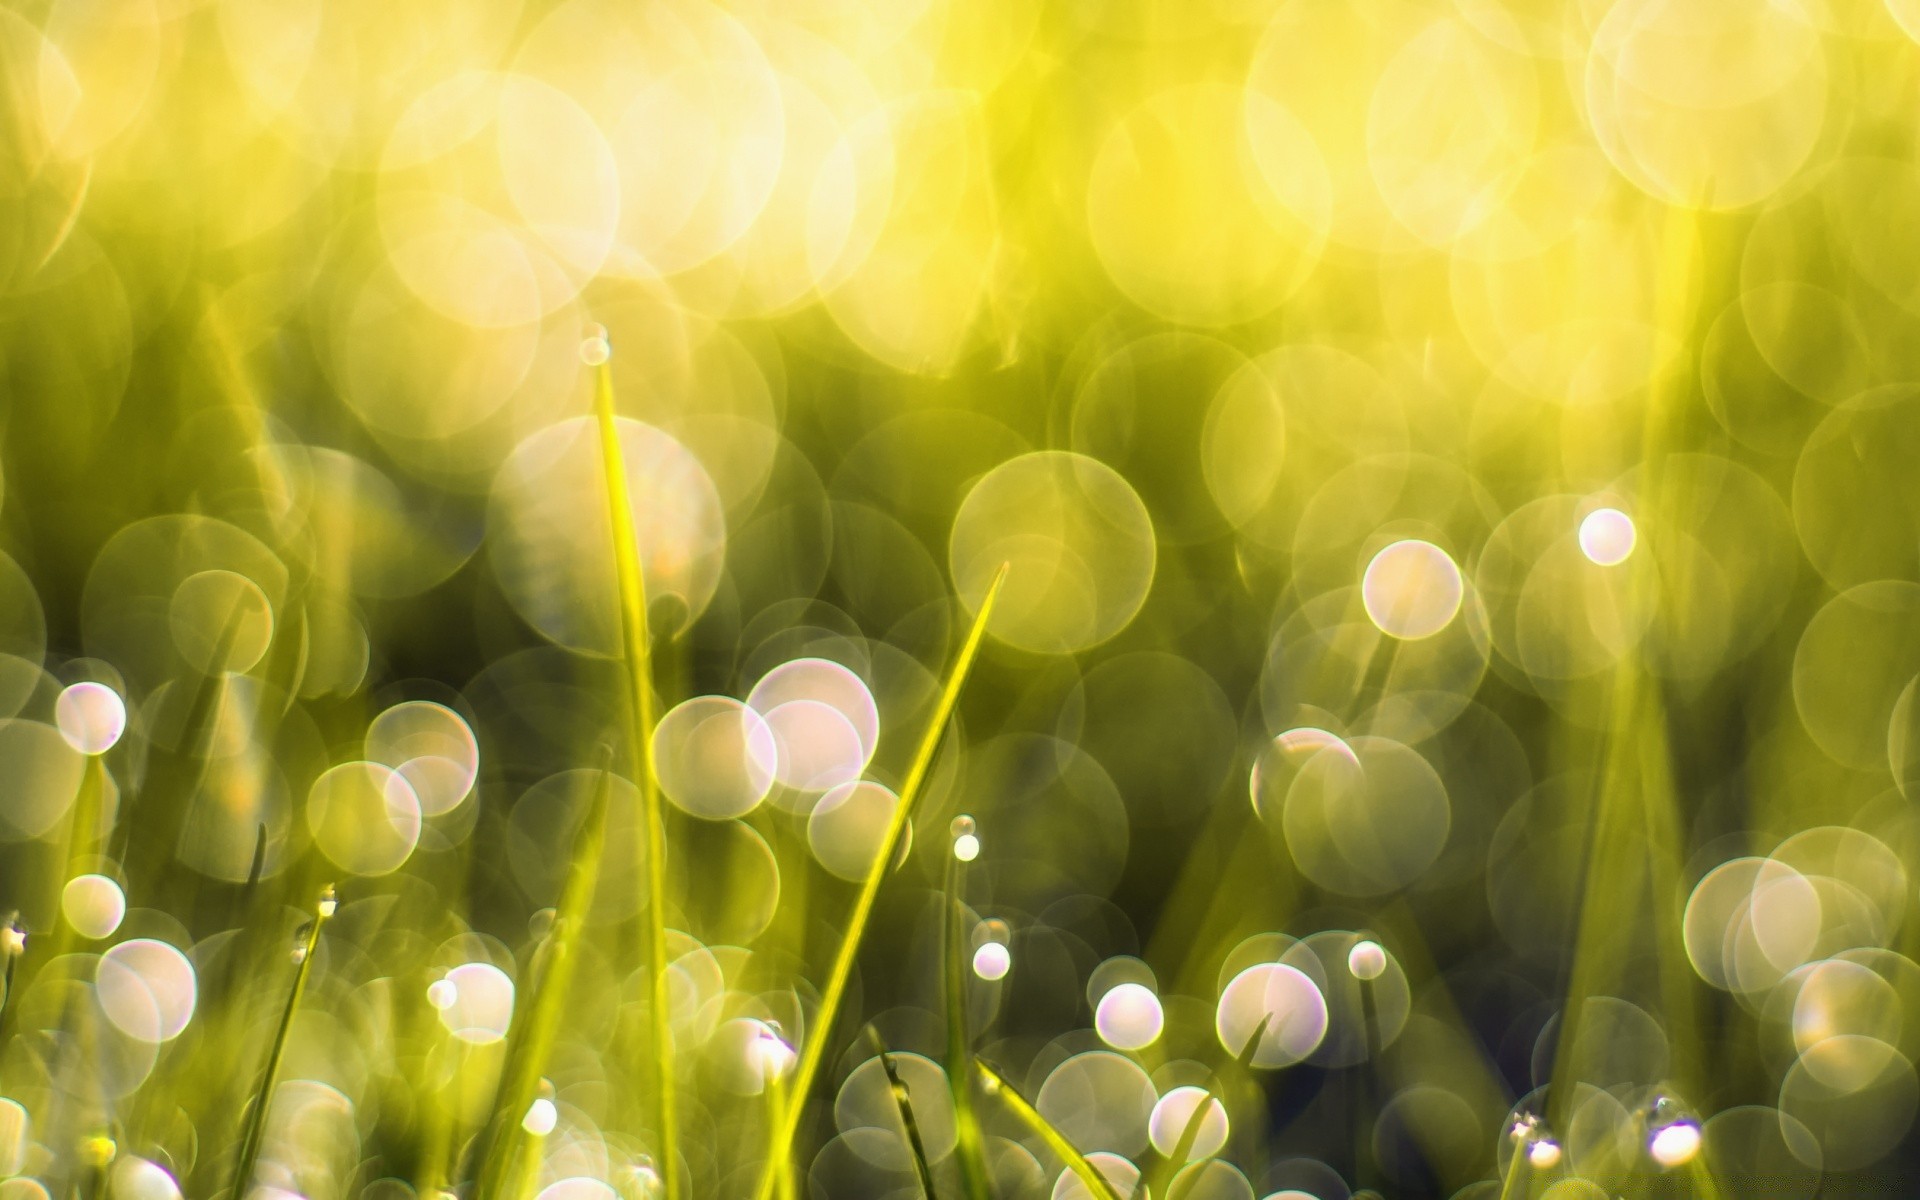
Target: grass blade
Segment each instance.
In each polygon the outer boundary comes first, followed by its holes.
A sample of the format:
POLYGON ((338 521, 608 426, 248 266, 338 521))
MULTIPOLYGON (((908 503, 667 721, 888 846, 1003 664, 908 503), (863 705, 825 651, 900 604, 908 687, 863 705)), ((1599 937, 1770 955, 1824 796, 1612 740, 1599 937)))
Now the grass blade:
POLYGON ((1216 1101, 1214 1093, 1209 1089, 1195 1108, 1185 1125, 1173 1149, 1158 1166, 1150 1184, 1144 1172, 1134 1193, 1135 1199, 1143 1195, 1163 1195, 1173 1199, 1172 1183, 1187 1164, 1204 1122, 1216 1101))
POLYGON ((1268 1012, 1263 1015, 1235 1060, 1236 1067, 1244 1075, 1251 1071, 1252 1063, 1267 1030, 1273 1019, 1273 1012, 1268 1012))
POLYGON ((653 759, 652 736, 655 723, 651 654, 645 592, 627 478, 616 425, 610 362, 602 362, 597 369, 594 410, 599 434, 612 529, 630 713, 634 721, 631 738, 642 807, 642 823, 648 867, 648 907, 642 922, 643 949, 650 986, 649 1050, 656 1078, 655 1111, 659 1134, 658 1165, 667 1200, 678 1200, 680 1178, 676 1160, 678 1125, 673 1046, 666 1016, 670 1008, 666 955, 666 854, 664 820, 653 759))
POLYGON ((251 1183, 270 1106, 293 1023, 310 975, 322 927, 333 914, 337 904, 333 887, 329 885, 322 893, 302 944, 294 979, 273 1040, 258 1091, 248 1118, 228 1195, 235 1200, 241 1200, 251 1183))
POLYGON ((1109 1181, 999 1073, 977 1058, 973 1061, 975 1070, 988 1092, 998 1096, 1018 1120, 1043 1141, 1056 1157, 1062 1160, 1097 1200, 1122 1200, 1109 1181))
POLYGON ((1501 1187, 1496 1200, 1511 1200, 1516 1194, 1514 1190, 1519 1181, 1527 1155, 1525 1146, 1516 1141, 1511 1153, 1507 1170, 1504 1175, 1501 1187))
POLYGON ((894 1065, 886 1046, 873 1026, 868 1025, 867 1033, 888 1080, 890 1093, 904 1130, 925 1200, 937 1200, 931 1169, 922 1136, 914 1115, 909 1094, 894 1065))
POLYGON ((768 1139, 767 1152, 774 1169, 774 1195, 777 1200, 792 1200, 795 1194, 792 1173, 786 1160, 772 1140, 781 1126, 784 1111, 790 1102, 784 1073, 770 1072, 765 1087, 768 1103, 768 1139))
POLYGON ((4 958, 4 976, 0 980, 0 1038, 9 1037, 13 1031, 7 1020, 13 1013, 11 1002, 14 992, 16 967, 24 951, 26 935, 18 910, 13 910, 0 925, 0 958, 4 958))
MULTIPOLYGON (((1175 1200, 1172 1185, 1181 1170, 1186 1166, 1205 1119, 1216 1101, 1224 1106, 1224 1089, 1216 1077, 1202 1101, 1197 1105, 1185 1124, 1172 1152, 1164 1157, 1152 1173, 1142 1172, 1132 1194, 1133 1200, 1150 1195, 1163 1195, 1175 1200)), ((1252 1061, 1272 1020, 1273 1013, 1263 1015, 1234 1062, 1240 1078, 1245 1078, 1251 1070, 1252 1061)))
POLYGON ((494 1109, 489 1124, 490 1136, 480 1161, 480 1177, 474 1195, 482 1200, 503 1196, 523 1138, 522 1119, 535 1098, 558 1031, 587 913, 595 891, 612 787, 612 769, 607 765, 573 847, 570 870, 560 898, 547 948, 545 964, 524 1014, 516 1013, 494 1109))
POLYGON ((947 1030, 946 1069, 956 1124, 956 1159, 965 1200, 987 1200, 989 1193, 983 1139, 973 1105, 973 1074, 970 1067, 970 1033, 967 1016, 963 886, 967 864, 956 854, 948 853, 945 871, 946 919, 943 932, 943 976, 947 1030))
MULTIPOLYGON (((215 668, 200 675, 184 713, 178 745, 161 757, 153 772, 154 781, 141 791, 137 819, 118 818, 108 855, 117 862, 129 863, 128 849, 135 825, 142 826, 142 838, 153 837, 166 851, 154 865, 164 872, 177 854, 186 801, 204 783, 221 703, 224 699, 229 674, 223 668, 237 639, 245 614, 238 601, 230 609, 217 637, 210 660, 215 668)), ((132 856, 131 863, 148 863, 153 856, 132 856)))
MULTIPOLYGON (((848 985, 856 953, 886 874, 897 853, 913 807, 984 635, 987 623, 1006 578, 1009 567, 1003 563, 991 583, 950 672, 899 793, 899 801, 851 912, 846 932, 833 963, 811 1034, 805 1039, 775 1142, 777 1157, 789 1155, 811 1085, 821 1065, 836 1014, 848 985)), ((763 1172, 756 1193, 758 1200, 769 1200, 775 1173, 771 1162, 763 1172)))

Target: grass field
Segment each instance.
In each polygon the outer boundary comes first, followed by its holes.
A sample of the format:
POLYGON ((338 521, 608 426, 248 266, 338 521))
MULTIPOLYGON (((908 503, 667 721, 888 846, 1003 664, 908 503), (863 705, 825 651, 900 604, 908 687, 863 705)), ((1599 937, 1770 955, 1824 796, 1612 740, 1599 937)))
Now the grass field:
POLYGON ((0 32, 0 1200, 441 1200, 1296 1200, 1903 1196, 1920 1173, 1920 820, 1920 4, 1912 0, 967 0, 7 0, 0 32))

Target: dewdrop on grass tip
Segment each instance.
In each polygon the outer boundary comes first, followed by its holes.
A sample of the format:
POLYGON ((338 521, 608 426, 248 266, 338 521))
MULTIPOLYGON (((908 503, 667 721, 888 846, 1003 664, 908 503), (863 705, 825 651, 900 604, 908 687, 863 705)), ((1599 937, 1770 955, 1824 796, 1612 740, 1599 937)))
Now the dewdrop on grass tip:
POLYGON ((1164 1027, 1164 1011, 1158 996, 1142 983, 1129 982, 1116 985, 1102 996, 1096 1007, 1094 1020, 1095 1030, 1103 1041, 1118 1050, 1133 1051, 1145 1048, 1158 1039, 1164 1027))
POLYGON ((61 737, 76 751, 91 756, 103 754, 117 744, 124 733, 127 717, 124 701, 113 689, 97 682, 80 682, 65 688, 55 702, 55 721, 61 737))
POLYGON ((534 1100, 530 1105, 522 1121, 523 1130, 535 1136, 545 1136, 551 1133, 557 1123, 557 1109, 552 1100, 542 1097, 534 1100))
POLYGON ((610 360, 611 348, 607 333, 603 326, 590 326, 588 336, 581 342, 579 352, 581 360, 586 366, 597 367, 610 360))
POLYGON ((1360 940, 1349 950, 1348 961, 1349 970, 1358 979, 1365 981, 1375 980, 1385 971, 1387 963, 1385 951, 1377 942, 1370 940, 1360 940))
POLYGON ((1224 1146, 1230 1130, 1227 1115, 1219 1100, 1202 1087, 1189 1085, 1172 1089, 1155 1104, 1149 1116, 1149 1139, 1155 1150, 1163 1156, 1172 1156, 1196 1112, 1205 1104, 1205 1115, 1201 1117, 1197 1136, 1188 1151, 1187 1161, 1210 1158, 1224 1146))
POLYGON ((953 838, 953 853, 956 859, 962 862, 973 862, 980 852, 980 844, 976 831, 976 824, 971 816, 965 814, 955 817, 950 827, 953 838))
POLYGON ((1649 1155, 1663 1167, 1672 1168, 1684 1165, 1692 1160, 1700 1150, 1702 1139, 1700 1127, 1690 1120, 1680 1120, 1658 1128, 1652 1134, 1648 1142, 1649 1155))
POLYGON ((797 1057, 794 1048, 784 1040, 772 1026, 764 1026, 752 1041, 749 1048, 750 1058, 758 1076, 762 1081, 782 1078, 792 1069, 797 1057))
POLYGON ((990 941, 982 944, 974 951, 972 963, 975 975, 990 982, 1002 980, 1009 972, 1011 963, 1009 949, 1002 943, 990 941))

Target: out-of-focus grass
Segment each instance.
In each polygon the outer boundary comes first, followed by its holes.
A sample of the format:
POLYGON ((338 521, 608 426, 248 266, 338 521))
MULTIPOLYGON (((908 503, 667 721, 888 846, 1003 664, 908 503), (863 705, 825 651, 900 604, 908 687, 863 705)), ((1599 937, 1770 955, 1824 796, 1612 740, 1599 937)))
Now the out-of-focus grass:
POLYGON ((962 1194, 969 1200, 982 1200, 989 1192, 982 1129, 974 1108, 974 1074, 971 1064, 971 1031, 965 997, 970 966, 967 953, 965 889, 968 862, 956 849, 945 858, 941 931, 942 1004, 946 1030, 945 1067, 956 1127, 955 1152, 962 1194))
MULTIPOLYGON (((1008 577, 1009 568, 1003 565, 994 575, 937 696, 884 831, 873 851, 872 862, 843 929, 814 1019, 815 1035, 807 1039, 795 1066, 790 1087, 795 1102, 784 1107, 775 1141, 777 1157, 791 1156, 803 1109, 802 1103, 825 1056, 831 1031, 878 895, 911 818, 912 808, 924 783, 980 647, 989 620, 1008 577)), ((756 1193, 763 1200, 772 1192, 774 1168, 769 1162, 756 1193)))
POLYGON ((509 1182, 527 1176, 528 1134, 523 1125, 545 1075, 566 1009, 588 908, 596 892, 612 790, 611 767, 602 765, 590 805, 568 855, 566 880, 548 937, 536 957, 537 972, 529 989, 529 1003, 516 1014, 516 1022, 508 1032, 506 1060, 482 1149, 477 1156, 476 1194, 484 1200, 520 1200, 509 1182))
POLYGON ((1920 201, 1920 21, 1911 2, 1077 3, 730 4, 600 0, 26 0, 0 9, 0 912, 0 1197, 371 1199, 1116 1196, 1096 1160, 1156 1199, 1842 1195, 1908 1179, 1920 1094, 1920 485, 1920 258, 1903 216, 1920 201), (1186 1175, 1204 1102, 1164 1155, 1148 1114, 1177 1087, 1203 1087, 1232 1118, 1228 1143, 1186 1175), (1362 929, 1382 947, 1364 980, 1342 950, 1362 929), (342 884, 324 939, 309 900, 323 879, 342 884), (944 831, 964 811, 981 830, 963 862, 944 831))

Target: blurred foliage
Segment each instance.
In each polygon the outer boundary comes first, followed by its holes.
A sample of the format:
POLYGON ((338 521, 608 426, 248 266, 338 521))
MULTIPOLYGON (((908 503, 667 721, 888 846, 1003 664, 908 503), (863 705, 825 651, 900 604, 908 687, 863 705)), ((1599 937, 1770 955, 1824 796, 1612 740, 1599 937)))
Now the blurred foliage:
POLYGON ((1885 1195, 1920 1168, 1920 922, 1911 921, 1920 856, 1920 337, 1920 5, 1913 0, 1064 0, 803 0, 15 0, 0 8, 0 915, 0 1197, 912 1197, 1164 1195, 1184 1200, 1885 1195))

